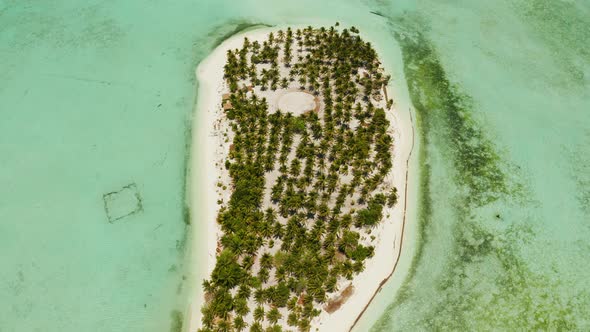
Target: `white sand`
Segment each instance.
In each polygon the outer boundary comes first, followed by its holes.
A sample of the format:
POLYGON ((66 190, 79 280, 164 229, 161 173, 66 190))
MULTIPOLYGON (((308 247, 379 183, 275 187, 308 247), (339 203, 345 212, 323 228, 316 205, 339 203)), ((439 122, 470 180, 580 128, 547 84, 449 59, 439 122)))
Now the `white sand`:
MULTIPOLYGON (((378 238, 372 243, 375 247, 374 257, 365 261, 365 270, 354 277, 352 284, 355 288, 354 293, 340 309, 330 315, 324 311, 317 318, 312 321, 312 332, 316 327, 320 331, 349 331, 361 313, 381 287, 381 283, 390 276, 399 258, 402 239, 407 195, 405 194, 407 167, 413 144, 413 137, 412 124, 409 117, 400 117, 394 105, 391 110, 386 113, 391 125, 391 134, 394 139, 393 168, 391 173, 386 177, 385 181, 392 181, 394 187, 398 188, 398 203, 392 208, 384 208, 385 219, 371 232, 378 238)), ((395 101, 395 96, 391 96, 392 87, 388 88, 389 97, 395 101)), ((367 40, 366 36, 362 37, 367 40)))
POLYGON ((308 111, 316 109, 316 104, 314 96, 306 92, 293 91, 284 94, 279 98, 278 103, 278 108, 283 112, 289 112, 296 116, 300 115, 308 111))
POLYGON ((221 197, 226 203, 229 198, 227 192, 218 187, 218 183, 229 185, 229 175, 224 167, 232 138, 230 129, 221 108, 223 91, 227 89, 223 77, 223 70, 226 60, 226 52, 230 49, 241 48, 245 35, 252 41, 257 40, 261 41, 265 40, 268 33, 275 29, 259 29, 242 34, 236 35, 225 41, 200 63, 196 70, 196 76, 199 82, 198 99, 193 124, 193 135, 191 152, 190 203, 193 226, 192 243, 192 253, 193 261, 206 261, 206 269, 202 266, 193 266, 192 275, 196 278, 192 298, 193 302, 189 306, 184 326, 186 331, 193 332, 200 328, 202 315, 200 310, 204 303, 204 293, 201 286, 203 280, 209 277, 215 266, 217 242, 221 232, 216 220, 220 205, 216 202, 221 197), (225 132, 229 133, 227 139, 223 136, 225 132))
MULTIPOLYGON (((227 155, 232 136, 221 108, 223 92, 227 90, 223 79, 223 67, 225 63, 227 50, 241 47, 244 37, 262 42, 270 31, 278 31, 278 28, 267 28, 250 31, 236 35, 222 43, 199 65, 195 73, 199 82, 198 100, 193 125, 193 135, 191 156, 190 201, 193 226, 192 243, 192 261, 206 261, 207 269, 194 263, 192 274, 195 279, 191 303, 185 321, 185 331, 195 332, 200 326, 201 316, 200 309, 205 301, 201 285, 203 279, 209 276, 215 265, 217 241, 220 231, 215 219, 220 208, 216 201, 221 198, 225 203, 229 198, 229 190, 222 190, 217 184, 228 185, 229 177, 223 165, 227 155)), ((354 277, 352 283, 355 289, 354 293, 339 310, 331 314, 323 311, 321 315, 312 321, 312 331, 345 331, 350 329, 356 319, 378 289, 382 281, 391 273, 399 253, 404 213, 405 199, 404 191, 406 178, 407 161, 412 145, 412 125, 409 120, 401 123, 396 111, 392 109, 387 114, 392 126, 395 147, 394 152, 393 171, 388 177, 398 189, 400 197, 394 209, 384 209, 384 216, 390 216, 371 232, 376 236, 374 257, 366 261, 365 271, 354 277)), ((346 286, 342 283, 341 290, 346 286)))

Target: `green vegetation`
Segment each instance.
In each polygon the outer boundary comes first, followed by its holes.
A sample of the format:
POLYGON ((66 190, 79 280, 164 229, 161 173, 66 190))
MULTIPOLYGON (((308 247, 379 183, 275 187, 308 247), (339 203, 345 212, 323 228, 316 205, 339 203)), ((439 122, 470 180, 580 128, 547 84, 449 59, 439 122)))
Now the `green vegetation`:
POLYGON ((177 310, 174 310, 170 312, 171 320, 170 332, 178 332, 182 331, 183 321, 183 316, 181 312, 177 310))
POLYGON ((391 78, 384 73, 373 47, 361 39, 356 28, 337 30, 333 27, 316 29, 309 27, 301 30, 288 30, 269 34, 267 40, 262 43, 245 38, 242 48, 228 51, 224 77, 230 92, 224 111, 234 135, 230 151, 224 166, 231 178, 231 198, 221 208, 217 220, 224 234, 220 240, 221 250, 210 279, 202 283, 208 300, 203 309, 203 331, 281 331, 282 327, 308 331, 313 318, 319 315, 321 306, 328 301, 329 295, 338 291, 339 282, 350 279, 364 269, 364 261, 373 256, 374 250, 370 243, 374 237, 366 236, 383 218, 383 211, 397 203, 397 191, 385 178, 391 172, 393 140, 386 111, 393 101, 384 100, 382 88, 391 78), (319 109, 296 115, 280 111, 270 112, 265 93, 279 89, 302 91, 316 96, 321 102, 319 109))

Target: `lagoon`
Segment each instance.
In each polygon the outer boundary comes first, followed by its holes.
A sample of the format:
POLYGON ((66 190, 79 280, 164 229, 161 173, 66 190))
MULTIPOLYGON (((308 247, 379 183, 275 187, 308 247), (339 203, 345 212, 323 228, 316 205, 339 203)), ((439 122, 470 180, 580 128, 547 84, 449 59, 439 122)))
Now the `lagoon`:
MULTIPOLYGON (((193 70, 220 41, 249 26, 297 24, 330 25, 336 21, 357 27, 370 36, 398 86, 392 93, 400 108, 413 109, 421 137, 414 161, 412 219, 399 272, 383 289, 359 324, 357 330, 430 329, 435 328, 476 329, 481 327, 586 330, 590 324, 585 314, 590 308, 588 286, 590 181, 589 47, 590 5, 587 1, 498 1, 491 3, 416 1, 174 1, 81 2, 66 0, 44 3, 12 0, 0 2, 0 220, 0 331, 164 331, 177 328, 185 310, 192 279, 191 268, 204 262, 198 253, 190 253, 190 228, 200 224, 186 216, 186 169, 197 88, 193 70), (105 211, 104 195, 133 184, 141 200, 141 209, 112 223, 105 211)), ((135 210, 134 194, 125 197, 120 212, 135 210)))

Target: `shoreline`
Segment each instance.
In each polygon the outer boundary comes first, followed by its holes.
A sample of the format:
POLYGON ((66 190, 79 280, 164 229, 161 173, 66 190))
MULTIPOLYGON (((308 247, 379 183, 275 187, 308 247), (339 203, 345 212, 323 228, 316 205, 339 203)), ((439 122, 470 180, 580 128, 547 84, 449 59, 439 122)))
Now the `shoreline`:
POLYGON ((404 202, 403 217, 399 247, 400 249, 396 251, 395 241, 393 247, 395 257, 394 264, 390 273, 380 282, 379 286, 370 299, 363 308, 363 309, 358 315, 351 326, 350 325, 349 331, 352 331, 363 316, 365 312, 372 303, 375 298, 379 292, 383 289, 384 285, 389 281, 395 272, 401 257, 404 237, 405 233, 405 228, 407 217, 407 202, 408 196, 409 174, 409 165, 412 155, 414 149, 415 141, 415 134, 413 118, 411 110, 409 110, 410 117, 412 126, 412 142, 411 146, 406 162, 406 171, 404 195, 404 202))
MULTIPOLYGON (((200 310, 205 302, 201 284, 203 280, 209 276, 215 267, 216 259, 217 239, 221 232, 216 220, 220 205, 216 203, 220 193, 217 183, 219 179, 228 181, 229 176, 223 167, 218 167, 218 162, 222 164, 228 154, 231 140, 226 141, 215 135, 223 130, 215 127, 224 116, 221 106, 223 89, 226 84, 223 79, 223 68, 226 61, 226 50, 240 47, 245 36, 252 40, 264 40, 269 32, 278 30, 278 28, 258 28, 240 32, 225 40, 219 45, 204 59, 197 66, 195 73, 199 86, 193 121, 193 135, 191 147, 190 206, 191 214, 196 222, 192 232, 191 259, 206 262, 205 266, 192 265, 191 275, 199 280, 194 280, 192 295, 187 309, 187 313, 183 331, 195 332, 200 326, 202 315, 200 310), (224 180, 223 175, 227 175, 224 180), (196 259, 197 257, 206 259, 196 259)), ((225 201, 229 200, 229 193, 226 193, 225 201)), ((227 121, 225 126, 227 130, 227 121)))
MULTIPOLYGON (((223 42, 199 64, 195 72, 199 84, 199 88, 193 122, 193 135, 191 148, 190 203, 191 214, 195 221, 192 233, 191 257, 193 261, 207 262, 201 265, 193 264, 192 274, 195 279, 183 331, 196 331, 200 326, 202 316, 200 309, 205 302, 201 284, 202 280, 210 275, 216 262, 217 239, 221 231, 215 221, 219 208, 218 199, 229 200, 229 191, 219 189, 224 185, 228 185, 229 176, 222 165, 228 154, 232 133, 228 131, 227 139, 222 134, 228 130, 228 121, 223 121, 224 114, 221 108, 223 91, 226 84, 223 79, 223 69, 226 59, 226 50, 240 47, 245 36, 252 40, 264 40, 269 32, 276 31, 284 27, 254 29, 238 33, 223 42)), ((394 140, 393 168, 388 177, 398 189, 404 187, 404 195, 399 196, 397 204, 392 208, 384 209, 385 218, 374 230, 377 235, 374 256, 366 262, 366 269, 345 283, 339 284, 341 291, 348 284, 353 285, 354 291, 339 309, 330 314, 325 310, 311 322, 311 330, 329 331, 338 330, 349 330, 353 328, 375 296, 391 276, 400 258, 407 202, 407 181, 409 161, 413 144, 413 123, 403 123, 394 105, 390 110, 386 110, 386 115, 391 124, 392 135, 394 140), (391 248, 392 243, 394 248, 393 256, 396 260, 391 260, 392 255, 391 248)), ((337 297, 340 293, 334 293, 331 298, 337 297)))

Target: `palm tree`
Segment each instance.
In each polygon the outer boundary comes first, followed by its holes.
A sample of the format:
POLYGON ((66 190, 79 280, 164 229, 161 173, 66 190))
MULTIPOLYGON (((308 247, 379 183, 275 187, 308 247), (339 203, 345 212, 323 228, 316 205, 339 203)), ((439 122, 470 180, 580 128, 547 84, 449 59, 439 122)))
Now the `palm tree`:
POLYGON ((220 332, 228 332, 232 331, 232 328, 231 321, 225 320, 221 320, 217 322, 217 330, 220 332))
POLYGON ((250 330, 250 332, 263 332, 263 330, 262 326, 259 322, 255 322, 251 325, 250 330))
POLYGON ((203 314, 202 322, 204 327, 209 328, 213 327, 214 319, 215 317, 214 312, 212 308, 206 305, 201 309, 201 313, 203 314))
POLYGON ((278 310, 277 308, 273 308, 269 311, 268 311, 266 315, 268 320, 271 324, 274 324, 278 322, 278 320, 282 318, 282 316, 278 310))
POLYGON ((251 290, 249 286, 245 284, 241 284, 243 285, 240 285, 237 295, 237 297, 245 299, 249 299, 251 295, 251 290))
POLYGON ((267 269, 271 269, 273 267, 272 256, 270 253, 266 252, 261 256, 260 260, 260 264, 261 268, 267 269))
POLYGON ((247 299, 243 298, 238 298, 234 300, 234 308, 233 308, 236 313, 243 316, 244 315, 248 314, 249 310, 248 306, 247 299))
POLYGON ((292 312, 288 315, 288 317, 287 322, 289 326, 297 326, 299 322, 298 316, 296 313, 292 312))
POLYGON ((300 85, 300 89, 303 90, 305 89, 306 81, 306 77, 304 76, 300 76, 298 82, 299 80, 300 85))
POLYGON ((259 288, 254 292, 254 296, 255 302, 256 303, 260 305, 264 303, 265 301, 265 294, 263 289, 259 288))
POLYGON ((266 331, 267 332, 281 332, 283 331, 281 326, 276 324, 269 326, 266 331))
POLYGON ((260 224, 260 235, 265 238, 271 238, 273 233, 273 222, 263 221, 260 224))
POLYGON ((300 331, 309 331, 310 327, 310 321, 307 319, 302 319, 298 322, 297 326, 298 325, 300 331))
POLYGON ((239 332, 244 330, 247 326, 247 324, 244 320, 242 316, 236 316, 234 319, 233 326, 234 324, 234 329, 239 332))
POLYGON ((248 270, 251 268, 254 263, 254 258, 251 256, 244 256, 242 260, 242 265, 243 269, 248 270))
POLYGON ((215 286, 208 280, 204 280, 202 284, 204 292, 207 293, 213 293, 215 289, 215 286))
POLYGON ((254 311, 254 320, 258 322, 263 320, 264 319, 265 311, 263 307, 262 306, 258 306, 254 311))
POLYGON ((258 276, 260 280, 264 283, 266 283, 268 280, 270 276, 269 270, 265 268, 261 268, 258 273, 258 276))

